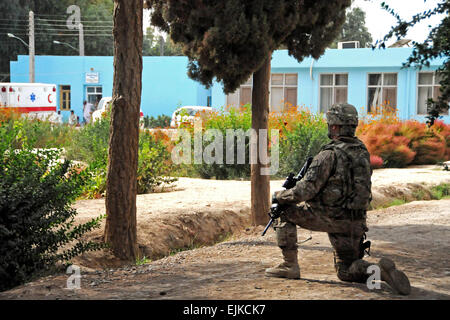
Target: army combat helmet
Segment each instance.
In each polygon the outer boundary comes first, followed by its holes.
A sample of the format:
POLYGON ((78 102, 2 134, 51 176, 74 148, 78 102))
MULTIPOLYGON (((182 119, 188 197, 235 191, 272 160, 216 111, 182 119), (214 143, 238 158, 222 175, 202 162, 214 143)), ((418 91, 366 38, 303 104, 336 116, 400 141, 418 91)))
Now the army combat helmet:
POLYGON ((327 122, 330 125, 343 125, 358 126, 358 112, 354 106, 347 103, 343 103, 341 104, 336 104, 330 107, 326 114, 327 122))
POLYGON ((342 104, 336 104, 330 107, 330 108, 326 114, 328 126, 328 136, 331 140, 333 136, 341 136, 354 137, 356 129, 358 125, 358 114, 356 108, 352 105, 345 103, 342 104), (335 125, 339 126, 336 130, 331 127, 335 125))

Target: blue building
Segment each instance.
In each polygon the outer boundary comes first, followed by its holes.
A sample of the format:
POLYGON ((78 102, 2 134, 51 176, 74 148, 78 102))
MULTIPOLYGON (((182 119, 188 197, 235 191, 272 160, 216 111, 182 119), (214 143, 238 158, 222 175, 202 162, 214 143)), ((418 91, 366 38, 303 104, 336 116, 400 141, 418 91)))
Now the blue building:
MULTIPOLYGON (((379 106, 387 104, 398 109, 400 118, 423 120, 426 115, 426 100, 431 97, 436 98, 439 93, 439 80, 434 71, 444 63, 444 58, 434 60, 429 67, 420 70, 413 68, 401 68, 412 52, 412 48, 390 48, 382 50, 374 50, 366 48, 356 49, 330 49, 318 60, 308 58, 299 63, 284 50, 274 51, 271 64, 270 103, 272 111, 281 110, 288 104, 307 107, 314 112, 325 111, 332 103, 347 102, 355 105, 360 113, 364 114, 379 106)), ((208 89, 187 77, 188 58, 184 57, 143 57, 143 86, 141 108, 145 115, 171 114, 177 107, 184 105, 207 105, 217 108, 228 105, 237 105, 251 102, 252 82, 251 78, 232 94, 225 95, 221 83, 215 83, 208 89)), ((71 56, 36 56, 36 82, 53 83, 58 85, 59 106, 62 111, 72 109, 81 116, 83 100, 95 101, 102 96, 112 96, 113 57, 71 56)), ((19 56, 17 61, 11 61, 11 82, 28 82, 28 56, 19 56)), ((442 118, 446 123, 450 123, 450 118, 448 114, 442 118)))
MULTIPOLYGON (((71 108, 82 119, 83 100, 86 100, 94 104, 102 97, 112 96, 113 78, 113 56, 35 56, 35 82, 57 84, 58 107, 62 112, 64 119, 68 119, 71 108)), ((210 90, 187 77, 187 70, 188 58, 176 56, 170 57, 156 57, 143 57, 143 64, 141 109, 145 115, 151 115, 156 116, 162 114, 171 115, 176 108, 183 105, 207 105, 210 100, 210 90)), ((20 54, 17 61, 10 61, 11 82, 28 82, 29 76, 29 56, 20 54)))

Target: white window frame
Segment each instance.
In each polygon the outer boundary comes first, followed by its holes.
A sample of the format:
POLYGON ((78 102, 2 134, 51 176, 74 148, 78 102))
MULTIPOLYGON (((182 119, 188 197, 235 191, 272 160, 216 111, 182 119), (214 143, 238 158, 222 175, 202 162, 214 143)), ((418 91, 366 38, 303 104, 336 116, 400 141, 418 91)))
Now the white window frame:
POLYGON ((295 103, 295 107, 297 105, 298 95, 298 88, 299 78, 298 73, 292 72, 284 73, 278 72, 274 72, 276 73, 271 73, 269 83, 269 92, 270 90, 269 97, 269 110, 271 113, 272 109, 271 100, 272 96, 271 91, 272 93, 272 88, 282 88, 283 90, 283 97, 284 105, 282 109, 284 110, 285 108, 286 101, 284 101, 284 97, 286 96, 286 91, 284 91, 288 88, 296 88, 297 90, 297 95, 295 103), (272 75, 275 75, 274 74, 283 76, 283 83, 281 84, 272 84, 272 75), (286 76, 288 75, 295 75, 297 78, 297 82, 295 85, 289 84, 286 83, 286 76))
MULTIPOLYGON (((384 88, 396 88, 396 94, 395 109, 399 109, 397 108, 398 102, 398 72, 370 72, 368 73, 367 74, 367 81, 366 100, 367 104, 368 112, 371 112, 371 106, 368 100, 369 96, 369 89, 372 88, 381 88, 381 93, 383 96, 384 88), (385 85, 384 82, 384 75, 386 74, 396 74, 396 85, 385 85), (370 75, 374 75, 372 74, 380 74, 381 76, 381 84, 379 85, 369 85, 369 81, 370 75)), ((376 105, 375 108, 377 107, 376 105)))
MULTIPOLYGON (((434 94, 434 87, 439 86, 437 87, 441 87, 440 83, 436 81, 436 71, 419 71, 418 73, 417 71, 416 82, 416 114, 419 115, 427 115, 427 113, 419 113, 419 88, 422 87, 431 87, 432 89, 432 99, 435 99, 434 94), (432 84, 419 84, 419 74, 429 73, 433 75, 432 80, 432 84)), ((446 115, 448 114, 448 110, 445 114, 446 115)))
POLYGON ((318 94, 319 94, 318 102, 319 112, 325 112, 328 110, 322 111, 321 108, 321 89, 324 88, 331 88, 332 90, 332 105, 336 103, 335 94, 335 88, 347 88, 347 103, 348 101, 348 85, 349 81, 348 72, 335 72, 333 73, 320 73, 319 76, 319 80, 318 82, 319 86, 319 90, 318 94), (333 77, 333 81, 332 85, 321 85, 321 79, 322 75, 332 75, 333 77), (347 77, 347 85, 336 85, 336 75, 346 75, 347 77))
POLYGON ((239 104, 238 107, 240 107, 240 102, 241 88, 250 88, 251 92, 252 95, 253 91, 253 75, 251 75, 249 79, 246 83, 240 85, 233 93, 229 94, 226 95, 226 105, 228 106, 232 104, 229 101, 229 95, 233 94, 237 94, 237 99, 239 104))
MULTIPOLYGON (((296 88, 297 90, 297 96, 296 100, 298 100, 298 91, 299 77, 298 73, 294 72, 283 73, 279 72, 273 72, 275 73, 271 73, 269 80, 269 110, 272 111, 271 100, 272 94, 271 96, 272 88, 272 87, 281 88, 283 88, 283 98, 285 95, 285 89, 288 88, 296 88), (279 74, 283 75, 283 82, 282 84, 272 85, 272 75, 275 74, 279 74), (293 85, 289 84, 286 83, 286 75, 295 75, 297 78, 297 84, 293 85)), ((252 75, 249 80, 238 88, 236 90, 233 94, 237 94, 237 98, 240 103, 240 92, 241 88, 249 88, 251 89, 251 93, 253 93, 253 75, 252 75)), ((226 106, 230 105, 229 100, 229 95, 230 94, 226 95, 226 106)), ((296 106, 298 101, 295 101, 296 106)))
POLYGON ((85 100, 89 102, 89 96, 92 95, 96 96, 101 95, 100 100, 102 96, 103 98, 103 89, 101 85, 88 85, 90 86, 86 86, 86 98, 85 100), (94 91, 95 92, 88 92, 88 88, 95 88, 94 91), (101 89, 99 93, 98 91, 99 87, 101 89))

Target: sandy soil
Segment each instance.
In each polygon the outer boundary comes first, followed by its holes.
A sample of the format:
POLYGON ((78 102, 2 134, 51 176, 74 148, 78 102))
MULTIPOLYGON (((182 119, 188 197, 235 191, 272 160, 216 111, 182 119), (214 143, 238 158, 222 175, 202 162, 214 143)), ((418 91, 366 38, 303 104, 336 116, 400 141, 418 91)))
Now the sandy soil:
MULTIPOLYGON (((364 284, 352 284, 339 281, 334 272, 332 250, 326 234, 299 229, 299 257, 302 276, 301 280, 272 279, 264 277, 264 269, 281 262, 281 254, 276 244, 273 230, 269 230, 265 237, 260 236, 263 227, 249 227, 250 181, 223 181, 192 179, 180 179, 173 191, 138 196, 138 242, 145 255, 154 261, 141 265, 126 265, 116 260, 107 252, 87 253, 74 262, 82 267, 81 290, 66 290, 67 274, 59 274, 43 278, 0 294, 0 299, 447 299, 450 299, 450 200, 412 202, 405 205, 368 212, 369 238, 372 242, 372 256, 366 258, 374 262, 383 256, 392 258, 409 277, 413 288, 410 297, 398 296, 384 283, 379 290, 369 290, 364 284), (311 235, 313 240, 301 242, 311 235), (193 249, 180 252, 183 247, 193 249), (199 245, 217 243, 210 246, 199 245)), ((450 182, 450 173, 431 166, 421 166, 416 168, 376 170, 373 177, 374 196, 379 203, 389 202, 389 197, 403 195, 406 199, 416 190, 443 182, 450 182)), ((104 200, 81 200, 75 204, 81 221, 104 212, 104 200)), ((279 189, 282 181, 271 181, 272 191, 279 189)), ((102 229, 90 235, 93 239, 101 237, 102 229)))

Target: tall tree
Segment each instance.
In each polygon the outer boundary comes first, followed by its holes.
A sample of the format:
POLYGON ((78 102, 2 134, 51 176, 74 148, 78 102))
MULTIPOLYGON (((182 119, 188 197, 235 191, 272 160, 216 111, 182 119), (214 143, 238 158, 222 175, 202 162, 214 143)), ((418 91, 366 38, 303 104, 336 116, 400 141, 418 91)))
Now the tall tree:
POLYGON ((28 42, 27 39, 27 27, 26 27, 28 11, 27 10, 27 1, 21 0, 11 0, 9 1, 1 1, 0 6, 0 82, 5 82, 9 81, 10 64, 10 60, 15 60, 18 54, 28 54, 28 48, 22 43, 19 40, 10 38, 6 34, 12 33, 28 42))
MULTIPOLYGON (((225 93, 233 92, 253 74, 252 117, 252 128, 256 133, 258 146, 260 137, 260 129, 268 130, 268 83, 270 71, 271 52, 284 45, 290 54, 300 61, 307 56, 318 58, 322 55, 326 47, 334 40, 345 21, 345 9, 352 4, 350 0, 227 0, 220 1, 200 0, 148 0, 148 4, 153 10, 151 16, 151 23, 167 33, 175 43, 183 44, 183 53, 189 57, 188 73, 190 77, 209 87, 215 79, 223 83, 225 93)), ((261 175, 260 169, 266 167, 259 157, 257 163, 251 166, 251 193, 252 221, 255 226, 267 223, 270 200, 269 175, 261 175)))
POLYGON ((108 165, 106 195, 106 209, 107 215, 105 231, 105 241, 110 244, 115 255, 124 260, 135 260, 138 256, 136 217, 137 174, 140 106, 142 83, 142 54, 143 32, 143 0, 114 0, 114 65, 113 88, 108 165))
POLYGON ((394 36, 399 40, 405 37, 409 29, 418 23, 429 18, 434 15, 442 15, 443 19, 439 25, 431 29, 426 39, 422 42, 412 41, 413 51, 411 55, 403 65, 405 67, 417 67, 420 69, 425 66, 430 66, 430 62, 434 59, 439 58, 446 58, 443 64, 436 72, 441 76, 440 86, 441 95, 436 99, 428 99, 428 111, 427 122, 429 126, 433 125, 435 121, 440 115, 449 110, 450 94, 450 15, 449 17, 450 4, 450 0, 441 0, 434 8, 427 11, 416 14, 408 21, 404 20, 387 4, 384 1, 380 6, 397 19, 397 23, 382 40, 374 44, 380 48, 385 48, 386 42, 394 36))
POLYGON ((52 40, 57 40, 78 48, 79 39, 78 30, 71 30, 67 28, 66 21, 69 16, 66 11, 69 6, 73 4, 78 5, 81 10, 81 19, 84 25, 85 43, 85 55, 113 55, 112 30, 112 18, 113 2, 109 0, 12 0, 0 2, 0 57, 0 81, 9 81, 10 60, 16 60, 18 54, 28 55, 28 49, 21 41, 8 37, 7 33, 11 33, 28 43, 28 15, 30 10, 35 13, 35 51, 37 55, 75 55, 79 54, 67 45, 54 44, 52 40))
POLYGON ((372 37, 370 33, 365 25, 365 19, 366 13, 361 9, 356 7, 346 13, 346 20, 338 37, 331 46, 333 48, 337 48, 337 43, 341 41, 359 41, 361 47, 370 47, 372 43, 372 37))
POLYGON ((156 35, 155 28, 150 26, 146 30, 144 37, 143 50, 143 56, 177 56, 182 55, 181 46, 173 43, 170 38, 164 39, 163 35, 156 35))

